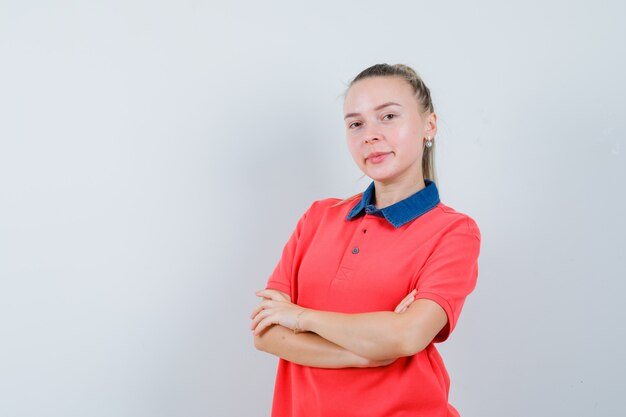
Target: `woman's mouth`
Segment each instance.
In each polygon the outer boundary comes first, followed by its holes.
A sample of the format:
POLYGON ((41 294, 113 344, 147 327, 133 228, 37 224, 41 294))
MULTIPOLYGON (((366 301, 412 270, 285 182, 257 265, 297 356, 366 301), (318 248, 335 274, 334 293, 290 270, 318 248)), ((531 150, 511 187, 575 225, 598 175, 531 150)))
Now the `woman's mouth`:
POLYGON ((386 158, 388 156, 392 153, 390 152, 378 152, 370 154, 366 157, 366 162, 369 162, 373 164, 377 164, 383 162, 386 158))

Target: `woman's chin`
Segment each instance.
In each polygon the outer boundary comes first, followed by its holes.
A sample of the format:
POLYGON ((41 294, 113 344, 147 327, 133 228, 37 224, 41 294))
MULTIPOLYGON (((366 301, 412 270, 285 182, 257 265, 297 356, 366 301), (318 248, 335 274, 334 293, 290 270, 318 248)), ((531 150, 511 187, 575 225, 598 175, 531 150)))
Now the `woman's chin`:
POLYGON ((394 176, 390 174, 376 173, 371 173, 366 173, 366 175, 374 181, 376 182, 385 183, 393 182, 394 178, 394 176))

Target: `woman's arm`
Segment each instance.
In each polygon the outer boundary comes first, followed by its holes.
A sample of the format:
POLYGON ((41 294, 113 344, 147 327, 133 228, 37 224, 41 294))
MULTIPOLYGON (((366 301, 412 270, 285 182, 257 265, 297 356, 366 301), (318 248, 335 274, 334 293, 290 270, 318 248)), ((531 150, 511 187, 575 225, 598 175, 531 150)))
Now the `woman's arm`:
MULTIPOLYGON (((411 303, 401 315, 394 312, 377 312, 357 314, 347 314, 305 309, 285 300, 264 299, 254 311, 252 327, 256 335, 272 324, 278 324, 286 328, 312 332, 333 343, 359 356, 375 361, 390 359, 412 355, 424 349, 447 323, 447 314, 436 302, 423 298, 411 303)), ((265 290, 256 294, 265 297, 265 290)))
MULTIPOLYGON (((416 295, 418 299, 411 304, 404 313, 376 312, 357 314, 346 314, 305 309, 287 301, 265 300, 257 307, 252 325, 257 333, 273 323, 292 329, 310 331, 360 356, 373 360, 381 360, 412 355, 422 350, 440 334, 439 340, 444 340, 455 325, 461 307, 466 297, 474 288, 477 275, 477 262, 480 249, 480 233, 474 221, 466 216, 459 216, 437 243, 424 266, 419 271, 420 294, 416 295)), ((264 297, 262 290, 257 295, 264 297)))
POLYGON ((294 363, 307 366, 323 368, 370 367, 384 366, 390 364, 393 360, 376 361, 364 358, 321 337, 315 333, 307 332, 295 334, 293 330, 277 325, 272 325, 260 334, 254 336, 254 342, 256 348, 294 363))
POLYGON ((302 329, 313 332, 357 354, 373 360, 379 360, 413 355, 426 347, 447 323, 447 316, 444 310, 436 302, 426 299, 419 299, 414 302, 404 314, 399 315, 392 312, 377 312, 357 314, 345 314, 311 310, 307 310, 300 316, 299 325, 302 329))
MULTIPOLYGON (((308 366, 324 368, 363 367, 373 367, 384 366, 391 363, 396 359, 373 360, 360 356, 314 333, 306 332, 296 334, 293 330, 277 325, 271 325, 254 336, 255 348, 270 353, 292 362, 308 366)), ((282 301, 290 303, 290 297, 281 291, 273 290, 264 290, 263 294, 266 300, 282 301)), ((413 303, 415 292, 411 292, 396 308, 394 313, 402 313, 413 303)), ((253 312, 253 318, 257 315, 253 312)))

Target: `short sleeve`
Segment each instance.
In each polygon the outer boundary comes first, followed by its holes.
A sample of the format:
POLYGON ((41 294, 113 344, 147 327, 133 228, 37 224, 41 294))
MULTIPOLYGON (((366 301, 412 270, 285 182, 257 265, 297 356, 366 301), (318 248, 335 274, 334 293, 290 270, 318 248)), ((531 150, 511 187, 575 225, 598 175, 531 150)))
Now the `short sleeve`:
POLYGON ((293 288, 293 279, 296 255, 302 233, 305 223, 313 205, 306 211, 299 219, 295 228, 283 249, 281 257, 274 270, 270 276, 267 282, 266 288, 282 291, 290 295, 291 299, 295 301, 296 297, 292 290, 293 288))
POLYGON ((416 285, 416 299, 429 299, 436 302, 445 310, 448 320, 446 325, 433 340, 433 342, 442 342, 446 340, 454 329, 458 320, 466 297, 472 292, 476 285, 478 273, 478 259, 480 250, 481 234, 474 220, 463 214, 459 219, 450 225, 434 247, 431 254, 420 271, 416 285))

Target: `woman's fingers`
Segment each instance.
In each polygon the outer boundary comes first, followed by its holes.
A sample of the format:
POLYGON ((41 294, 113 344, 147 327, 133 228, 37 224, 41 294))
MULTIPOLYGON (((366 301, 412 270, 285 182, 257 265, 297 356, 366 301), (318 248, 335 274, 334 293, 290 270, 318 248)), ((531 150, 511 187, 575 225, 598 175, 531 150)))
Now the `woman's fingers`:
POLYGON ((414 289, 405 299, 405 302, 403 303, 403 307, 401 311, 402 312, 406 311, 415 300, 415 296, 417 292, 418 291, 414 289))
POLYGON ((404 304, 399 304, 394 311, 396 313, 404 313, 402 312, 406 311, 406 306, 405 308, 404 304))
POLYGON ((269 316, 264 318, 258 323, 254 329, 254 332, 253 332, 255 336, 261 333, 265 329, 269 326, 273 324, 279 324, 274 322, 272 316, 269 316))
POLYGON ((256 292, 257 296, 278 301, 288 301, 283 294, 278 291, 270 289, 263 289, 265 290, 260 290, 256 292))
POLYGON ((394 310, 394 312, 399 313, 403 312, 406 308, 408 303, 411 301, 412 297, 412 295, 409 295, 398 304, 394 310))
POLYGON ((258 334, 265 328, 273 324, 277 324, 293 330, 298 322, 298 318, 304 310, 296 305, 287 302, 265 299, 255 309, 252 314, 252 322, 250 326, 256 336, 258 334))
POLYGON ((260 304, 255 307, 250 316, 251 320, 252 319, 264 308, 262 301, 260 304))
POLYGON ((409 293, 398 305, 393 312, 397 313, 401 313, 405 311, 415 300, 415 295, 417 291, 415 289, 409 293))
POLYGON ((274 305, 272 300, 266 299, 265 299, 259 303, 255 308, 251 314, 250 318, 252 319, 259 314, 260 311, 267 308, 271 307, 274 305))
POLYGON ((270 302, 273 301, 283 302, 290 303, 290 299, 283 293, 279 291, 270 289, 266 289, 264 290, 260 290, 255 293, 258 296, 263 298, 259 305, 251 312, 250 318, 253 319, 258 315, 260 311, 272 305, 270 302))
POLYGON ((254 310, 252 316, 252 322, 250 327, 254 332, 255 335, 259 333, 263 328, 268 326, 271 324, 280 324, 280 318, 285 315, 285 307, 284 303, 276 302, 265 298, 254 310), (258 328, 263 321, 269 319, 269 322, 266 322, 262 328, 258 328))
POLYGON ((260 310, 254 317, 250 327, 251 329, 252 330, 256 330, 255 329, 261 321, 269 315, 271 314, 271 310, 260 310))
POLYGON ((269 308, 263 309, 254 317, 250 327, 254 332, 254 334, 258 334, 262 329, 263 327, 259 329, 260 324, 265 321, 264 328, 272 324, 280 324, 280 320, 281 314, 280 309, 276 308, 269 308))

